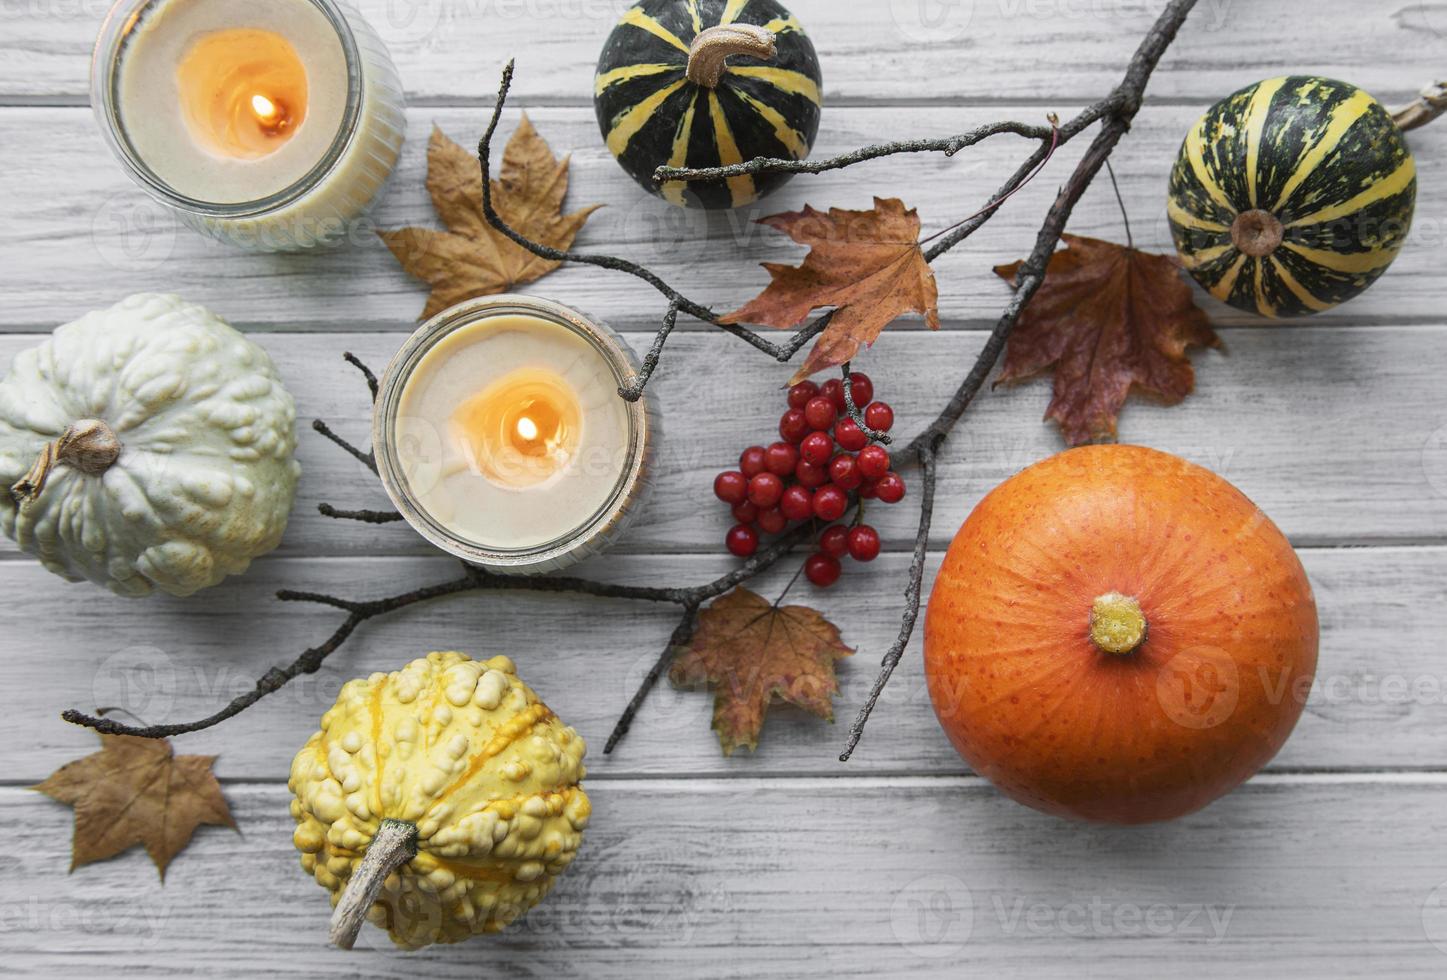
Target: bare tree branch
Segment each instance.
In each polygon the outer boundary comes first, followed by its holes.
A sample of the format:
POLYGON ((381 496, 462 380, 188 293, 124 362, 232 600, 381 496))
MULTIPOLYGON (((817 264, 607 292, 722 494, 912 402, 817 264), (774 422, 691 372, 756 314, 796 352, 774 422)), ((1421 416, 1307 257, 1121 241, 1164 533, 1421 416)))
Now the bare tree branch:
MULTIPOLYGON (((903 152, 955 152, 996 134, 1012 133, 1041 143, 1000 187, 985 208, 942 233, 925 255, 931 261, 971 235, 1046 162, 1054 148, 1099 121, 1102 127, 1046 215, 1032 251, 1019 270, 1015 292, 967 374, 938 416, 894 456, 898 464, 918 463, 923 479, 920 520, 905 592, 906 601, 899 637, 884 657, 881 671, 851 730, 841 760, 847 760, 858 743, 869 716, 912 636, 922 599, 923 574, 937 481, 936 464, 939 450, 987 379, 1020 315, 1044 280, 1045 270, 1077 202, 1108 159, 1138 111, 1147 81, 1197 0, 1171 0, 1145 38, 1113 93, 1063 125, 1046 128, 1001 122, 942 140, 919 140, 871 147, 805 166, 778 160, 749 161, 739 173, 760 173, 791 168, 798 172, 817 173, 903 152)), ((669 665, 676 649, 690 640, 700 606, 773 567, 815 532, 811 522, 790 529, 752 558, 713 581, 690 587, 628 586, 563 576, 508 577, 465 566, 463 577, 376 600, 352 600, 315 592, 280 591, 279 600, 324 604, 347 614, 328 640, 303 652, 287 667, 273 667, 248 691, 211 716, 188 723, 136 727, 69 709, 62 718, 107 734, 164 737, 202 730, 235 716, 301 674, 315 672, 362 622, 423 602, 462 593, 521 590, 568 593, 678 605, 684 613, 667 646, 625 709, 604 749, 609 753, 627 731, 647 695, 669 665)), ((659 361, 679 312, 717 325, 780 361, 786 361, 826 327, 832 314, 828 311, 781 343, 772 343, 747 328, 720 324, 711 310, 685 297, 645 267, 619 257, 558 250, 528 240, 501 220, 490 201, 489 152, 512 79, 512 63, 505 70, 496 106, 479 147, 484 213, 491 223, 520 246, 544 258, 624 272, 650 284, 669 300, 668 312, 636 379, 619 395, 638 398, 659 361)), ((375 456, 350 444, 318 419, 313 428, 376 473, 375 456)), ((391 512, 342 511, 323 503, 322 514, 377 524, 396 520, 391 512)), ((345 359, 361 371, 375 400, 378 388, 375 374, 349 353, 345 359)), ((867 430, 847 382, 849 366, 844 367, 850 416, 867 430)), ((662 171, 660 177, 674 179, 715 176, 714 170, 686 173, 662 171)))

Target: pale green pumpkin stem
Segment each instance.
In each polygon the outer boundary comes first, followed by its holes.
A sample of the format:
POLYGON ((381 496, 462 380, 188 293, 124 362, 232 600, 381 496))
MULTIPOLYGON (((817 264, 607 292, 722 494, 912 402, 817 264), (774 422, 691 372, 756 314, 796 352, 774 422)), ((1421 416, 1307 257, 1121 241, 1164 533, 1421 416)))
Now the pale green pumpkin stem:
POLYGON ((1402 131, 1407 131, 1425 125, 1447 112, 1447 82, 1437 82, 1424 88, 1416 100, 1392 111, 1392 117, 1402 131))
POLYGON ((45 446, 28 472, 10 488, 12 496, 20 506, 37 499, 42 492, 54 467, 62 463, 90 476, 100 476, 118 459, 122 446, 112 429, 105 422, 95 419, 84 419, 71 424, 61 436, 45 446))
POLYGON ((1091 611, 1089 625, 1091 641, 1103 652, 1114 655, 1126 655, 1138 648, 1145 640, 1148 628, 1146 619, 1138 601, 1134 598, 1114 591, 1096 598, 1091 611))
POLYGON ((387 877, 416 855, 418 830, 414 823, 393 819, 383 819, 360 864, 351 876, 334 910, 330 925, 329 942, 342 949, 351 949, 366 917, 387 877))
POLYGON ((712 27, 701 31, 694 39, 690 47, 686 77, 692 82, 710 89, 716 88, 727 68, 727 58, 734 55, 749 56, 761 59, 773 59, 776 54, 775 35, 762 27, 749 24, 731 24, 712 27))

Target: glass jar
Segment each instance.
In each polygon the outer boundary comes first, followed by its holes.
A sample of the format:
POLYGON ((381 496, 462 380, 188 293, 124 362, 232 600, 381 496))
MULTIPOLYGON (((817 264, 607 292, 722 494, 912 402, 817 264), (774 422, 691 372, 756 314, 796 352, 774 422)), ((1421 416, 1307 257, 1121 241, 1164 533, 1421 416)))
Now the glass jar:
POLYGON ((408 383, 428 352, 455 331, 491 318, 518 315, 535 317, 564 328, 584 341, 599 355, 609 374, 606 384, 617 389, 632 384, 640 368, 635 354, 606 324, 560 304, 531 296, 497 295, 466 301, 439 313, 416 330, 392 358, 381 380, 373 412, 372 441, 377 468, 386 492, 405 520, 429 542, 450 554, 492 573, 526 575, 555 571, 602 552, 619 537, 639 511, 652 482, 652 463, 661 431, 654 398, 647 391, 636 401, 626 402, 627 445, 622 455, 621 472, 606 499, 585 521, 547 541, 523 549, 502 547, 464 537, 430 515, 409 479, 409 463, 401 449, 402 431, 400 405, 408 383))
MULTIPOLYGON (((104 20, 94 51, 91 69, 91 104, 107 143, 135 182, 192 228, 240 248, 257 251, 292 251, 339 244, 356 235, 355 223, 375 204, 399 157, 406 130, 405 101, 400 79, 383 42, 354 8, 336 0, 295 0, 316 7, 336 31, 346 65, 346 103, 339 129, 325 153, 308 172, 283 189, 260 199, 236 203, 206 202, 176 191, 140 157, 126 131, 119 102, 119 76, 128 37, 152 14, 169 3, 231 2, 227 0, 118 0, 104 20)), ((238 26, 244 26, 245 13, 237 13, 238 26)), ((245 4, 232 8, 244 12, 245 4)))

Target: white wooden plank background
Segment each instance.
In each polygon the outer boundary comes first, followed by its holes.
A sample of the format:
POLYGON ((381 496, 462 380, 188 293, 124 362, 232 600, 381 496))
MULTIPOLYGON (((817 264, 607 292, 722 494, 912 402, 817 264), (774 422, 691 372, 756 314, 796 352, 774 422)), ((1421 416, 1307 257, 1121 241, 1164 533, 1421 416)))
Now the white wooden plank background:
MULTIPOLYGON (((966 770, 936 729, 914 643, 854 762, 835 762, 844 729, 776 710, 755 757, 720 758, 703 694, 659 690, 613 758, 598 754, 609 726, 671 629, 671 611, 597 600, 485 595, 443 601, 366 625, 326 669, 220 729, 180 741, 180 751, 212 753, 244 833, 205 829, 160 885, 140 853, 66 874, 70 813, 23 788, 92 746, 92 737, 58 721, 62 707, 118 703, 159 722, 202 715, 334 627, 330 611, 272 601, 275 588, 316 587, 369 597, 456 574, 405 529, 340 526, 316 515, 316 502, 379 507, 384 498, 362 469, 307 430, 300 436, 304 478, 284 547, 241 579, 190 600, 129 602, 52 578, 7 542, 0 544, 0 637, 11 693, 0 719, 0 820, 13 844, 0 859, 0 958, 15 975, 129 974, 539 976, 1164 975, 1188 964, 1198 976, 1442 976, 1447 969, 1447 660, 1447 321, 1441 259, 1447 217, 1447 125, 1413 134, 1422 182, 1412 240, 1391 273, 1362 299, 1306 323, 1264 324, 1203 298, 1228 350, 1198 354, 1199 393, 1174 410, 1132 400, 1122 419, 1122 438, 1178 452, 1220 471, 1257 500, 1299 546, 1323 612, 1322 672, 1296 733, 1267 773, 1204 812, 1171 826, 1125 830, 1066 824, 1008 803, 966 770), (589 768, 598 817, 567 881, 514 935, 406 956, 372 933, 354 956, 321 948, 326 898, 294 865, 284 783, 288 760, 343 681, 438 647, 507 653, 596 749, 589 768)), ((173 289, 216 308, 274 353, 305 419, 321 415, 354 438, 366 435, 366 392, 339 355, 351 349, 380 367, 421 309, 422 293, 363 228, 353 248, 314 257, 241 255, 182 230, 131 186, 105 151, 85 105, 89 54, 102 0, 0 0, 0 367, 58 323, 138 289, 173 289)), ((890 160, 793 184, 744 216, 683 215, 641 197, 600 147, 588 102, 590 67, 622 0, 365 0, 361 5, 390 43, 411 96, 410 145, 375 226, 429 222, 422 147, 433 122, 464 142, 475 138, 504 60, 519 56, 517 99, 559 151, 574 151, 574 203, 606 202, 579 242, 639 257, 720 309, 740 303, 765 280, 756 263, 797 254, 748 219, 803 204, 862 206, 874 192, 901 193, 937 229, 974 207, 1023 149, 1006 138, 946 159, 890 160)), ((1154 0, 961 0, 949 3, 794 0, 823 57, 827 98, 820 153, 899 136, 950 133, 985 120, 1064 113, 1107 92, 1160 4, 1154 0)), ((1201 0, 1115 161, 1138 245, 1168 248, 1162 194, 1182 131, 1215 98, 1266 75, 1308 70, 1343 77, 1397 102, 1442 73, 1447 5, 1405 2, 1201 0)), ((583 571, 618 581, 704 581, 730 565, 717 546, 727 522, 708 492, 709 475, 773 424, 784 369, 692 323, 676 334, 655 382, 671 427, 657 496, 618 554, 583 571)), ((1006 293, 988 269, 1027 250, 1047 201, 1084 144, 1070 147, 978 237, 938 264, 946 329, 935 336, 906 320, 880 342, 866 364, 908 431, 931 416, 973 356, 1006 293)), ((1058 449, 1042 383, 984 394, 948 447, 930 561, 980 496, 1013 471, 1058 449)), ((878 516, 888 554, 818 599, 860 654, 841 665, 840 719, 850 718, 895 630, 914 508, 907 502, 878 516)), ((649 290, 600 272, 567 268, 530 289, 602 314, 642 345, 662 309, 649 290)), ((1071 230, 1120 238, 1116 205, 1104 183, 1086 195, 1071 230)))

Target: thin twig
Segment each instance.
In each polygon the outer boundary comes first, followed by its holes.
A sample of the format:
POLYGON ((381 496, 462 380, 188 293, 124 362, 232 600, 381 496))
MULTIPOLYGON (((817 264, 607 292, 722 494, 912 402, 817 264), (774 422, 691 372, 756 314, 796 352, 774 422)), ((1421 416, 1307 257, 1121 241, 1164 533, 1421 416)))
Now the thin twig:
POLYGON ((934 448, 919 448, 918 453, 922 486, 920 519, 905 592, 906 605, 898 638, 883 658, 881 669, 867 698, 850 728, 846 747, 839 757, 841 762, 848 762, 863 733, 864 728, 881 694, 899 663, 913 633, 921 604, 922 582, 936 489, 936 456, 934 448))
POLYGON ((671 635, 663 651, 645 676, 639 687, 624 709, 604 745, 603 754, 610 754, 630 729, 633 721, 646 698, 679 651, 692 639, 697 623, 698 609, 697 605, 686 605, 680 623, 671 635))
POLYGON ((329 518, 354 521, 371 524, 383 524, 399 522, 404 519, 402 513, 395 511, 353 510, 337 509, 327 502, 322 502, 317 505, 320 514, 329 518))
POLYGON ((1060 132, 1057 119, 1052 113, 1050 120, 1049 141, 1037 164, 1009 189, 997 194, 984 206, 970 215, 921 240, 919 244, 924 245, 948 235, 955 230, 987 216, 1033 180, 1046 166, 1060 145, 1060 132))
POLYGON ((634 402, 639 400, 659 360, 665 343, 676 325, 679 308, 676 300, 670 300, 662 325, 641 365, 640 370, 634 379, 627 385, 618 387, 618 393, 625 401, 634 402))
POLYGON ((321 419, 314 419, 312 425, 314 430, 338 446, 370 469, 375 475, 378 471, 374 455, 370 452, 363 451, 338 435, 321 419))
POLYGON ((344 352, 343 357, 345 361, 360 371, 365 379, 371 394, 374 404, 379 394, 379 383, 376 376, 367 365, 350 352, 344 352))
POLYGON ((714 180, 747 175, 774 174, 818 174, 897 154, 939 152, 948 157, 996 135, 1009 134, 1039 141, 1050 138, 1050 128, 1011 121, 1003 121, 984 125, 957 135, 943 138, 906 140, 868 146, 821 160, 800 160, 777 158, 759 158, 733 165, 706 168, 658 167, 653 176, 654 182, 714 180))

